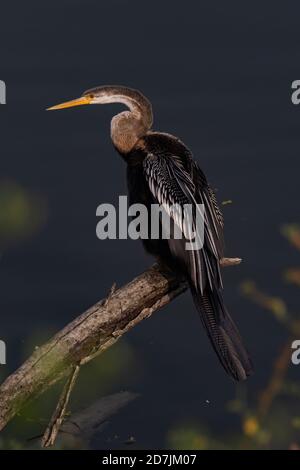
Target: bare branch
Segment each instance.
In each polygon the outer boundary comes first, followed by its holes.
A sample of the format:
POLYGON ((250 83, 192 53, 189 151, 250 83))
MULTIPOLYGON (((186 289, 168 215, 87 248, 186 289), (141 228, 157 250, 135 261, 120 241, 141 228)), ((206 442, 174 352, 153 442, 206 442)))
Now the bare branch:
POLYGON ((70 376, 68 378, 61 395, 54 413, 46 429, 42 439, 42 447, 48 447, 53 445, 55 441, 65 416, 66 410, 70 397, 72 391, 79 373, 80 365, 75 365, 72 369, 70 376))
MULTIPOLYGON (((64 415, 71 391, 78 373, 77 367, 88 362, 111 346, 124 334, 143 320, 151 316, 154 312, 170 302, 187 289, 187 283, 170 272, 157 265, 155 265, 123 287, 117 290, 113 287, 108 297, 97 303, 69 324, 45 344, 35 350, 26 362, 3 382, 0 388, 0 430, 21 410, 28 401, 37 397, 55 383, 68 374, 69 378, 66 384, 55 412, 44 436, 43 444, 47 445, 52 443, 56 435, 64 415)), ((237 264, 241 261, 237 258, 221 262, 222 267, 237 264)))
POLYGON ((186 284, 171 273, 155 265, 138 277, 120 289, 111 292, 107 298, 97 303, 69 324, 45 344, 35 350, 25 363, 4 381, 0 388, 0 430, 9 422, 16 413, 20 411, 29 400, 34 399, 63 377, 70 374, 76 364, 83 364, 89 361, 112 345, 126 332, 177 296, 186 290, 186 284))
POLYGON ((242 259, 240 258, 222 258, 220 261, 220 265, 223 267, 238 265, 241 263, 242 259))

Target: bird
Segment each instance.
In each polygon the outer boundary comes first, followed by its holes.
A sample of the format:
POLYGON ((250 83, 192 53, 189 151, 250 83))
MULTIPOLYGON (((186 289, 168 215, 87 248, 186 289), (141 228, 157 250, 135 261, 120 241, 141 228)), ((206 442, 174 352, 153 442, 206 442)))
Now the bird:
MULTIPOLYGON (((79 98, 50 107, 50 111, 84 105, 121 103, 127 108, 113 117, 111 121, 111 139, 114 147, 127 164, 127 184, 130 204, 143 204, 150 209, 152 204, 156 204, 165 209, 173 222, 174 226, 178 225, 178 217, 170 208, 175 206, 182 208, 186 203, 195 208, 202 203, 203 211, 203 244, 199 249, 187 250, 185 246, 186 238, 178 239, 174 237, 143 240, 144 248, 164 265, 178 276, 183 276, 189 286, 195 305, 212 346, 226 372, 236 381, 242 381, 252 374, 253 366, 248 352, 244 345, 238 330, 224 303, 222 292, 223 286, 219 263, 224 257, 224 220, 214 192, 206 177, 189 149, 179 138, 168 133, 159 132, 152 129, 153 115, 151 102, 139 91, 125 86, 113 85, 104 85, 87 90, 79 98)), ((197 210, 193 210, 191 223, 194 225, 197 210)))

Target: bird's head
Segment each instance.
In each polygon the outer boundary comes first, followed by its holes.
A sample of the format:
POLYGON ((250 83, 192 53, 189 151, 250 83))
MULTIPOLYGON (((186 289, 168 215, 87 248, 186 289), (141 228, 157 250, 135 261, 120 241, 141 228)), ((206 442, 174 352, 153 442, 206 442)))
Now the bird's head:
POLYGON ((48 110, 56 110, 91 104, 98 104, 121 103, 127 106, 130 110, 119 114, 112 119, 111 130, 112 139, 116 147, 124 152, 132 148, 135 142, 150 129, 152 122, 152 108, 150 103, 143 94, 136 90, 122 86, 109 85, 90 89, 84 92, 80 98, 74 99, 48 108, 48 110))
POLYGON ((111 87, 104 86, 91 89, 84 92, 81 97, 53 106, 46 110, 56 110, 68 108, 82 105, 95 104, 104 104, 116 102, 118 97, 113 88, 117 87, 111 87))
POLYGON ((82 105, 95 104, 123 103, 132 110, 140 110, 140 108, 145 106, 151 110, 151 106, 149 102, 139 91, 122 86, 107 85, 109 86, 102 86, 90 89, 84 92, 80 98, 74 99, 48 108, 48 110, 55 110, 73 107, 82 105))

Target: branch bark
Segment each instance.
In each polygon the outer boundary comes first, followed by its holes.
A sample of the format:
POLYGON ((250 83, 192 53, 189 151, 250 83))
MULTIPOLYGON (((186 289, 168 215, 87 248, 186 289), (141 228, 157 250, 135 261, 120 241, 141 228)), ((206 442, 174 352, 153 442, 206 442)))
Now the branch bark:
POLYGON ((70 323, 45 344, 36 350, 23 365, 4 381, 0 388, 0 431, 28 401, 37 397, 52 385, 66 375, 70 375, 73 368, 78 364, 83 364, 89 361, 115 343, 121 336, 161 307, 186 290, 186 284, 171 273, 164 271, 159 266, 155 265, 144 273, 122 288, 111 292, 107 299, 100 301, 70 323))
MULTIPOLYGON (((187 289, 187 283, 157 265, 155 265, 123 287, 117 290, 113 287, 107 298, 97 303, 69 324, 45 344, 36 350, 23 365, 7 378, 0 387, 0 430, 21 410, 28 401, 37 397, 52 385, 67 375, 71 378, 71 385, 67 382, 61 400, 53 416, 44 439, 44 444, 53 442, 53 430, 55 436, 62 420, 72 387, 75 381, 74 376, 74 371, 78 372, 80 366, 88 362, 111 346, 124 334, 144 319, 150 317, 154 312, 168 303, 187 289)), ((221 266, 229 266, 239 264, 240 258, 227 258, 221 261, 221 266)))
POLYGON ((44 433, 41 443, 43 447, 48 447, 53 445, 55 441, 59 431, 64 419, 71 393, 76 381, 77 377, 79 373, 80 365, 75 365, 72 370, 70 375, 64 387, 56 408, 54 413, 44 433))

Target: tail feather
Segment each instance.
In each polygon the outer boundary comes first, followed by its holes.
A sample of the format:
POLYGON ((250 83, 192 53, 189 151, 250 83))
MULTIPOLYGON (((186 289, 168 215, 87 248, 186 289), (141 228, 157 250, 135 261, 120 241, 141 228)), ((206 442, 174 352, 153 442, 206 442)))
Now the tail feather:
POLYGON ((214 349, 222 365, 228 374, 238 381, 244 380, 253 373, 253 368, 251 360, 247 351, 243 345, 239 332, 228 312, 224 304, 221 294, 217 288, 213 290, 206 288, 203 294, 199 293, 191 284, 191 290, 195 304, 199 312, 203 324, 214 349))

